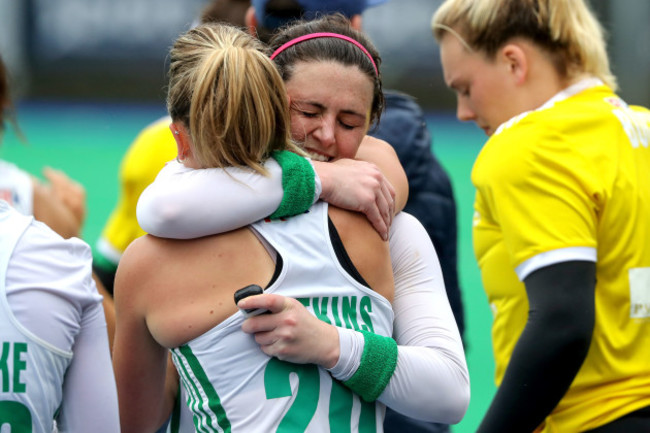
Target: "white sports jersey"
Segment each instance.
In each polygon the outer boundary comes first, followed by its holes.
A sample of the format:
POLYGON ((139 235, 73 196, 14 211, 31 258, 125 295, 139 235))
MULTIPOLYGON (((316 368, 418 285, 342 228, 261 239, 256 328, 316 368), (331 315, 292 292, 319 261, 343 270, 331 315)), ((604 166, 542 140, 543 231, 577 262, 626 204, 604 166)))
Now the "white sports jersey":
MULTIPOLYGON (((20 238, 34 219, 14 212, 1 211, 0 216, 0 290, 0 307, 2 312, 0 318, 0 426, 9 425, 12 432, 52 433, 54 415, 62 402, 62 390, 65 372, 72 358, 72 352, 67 352, 56 348, 35 335, 21 325, 14 315, 8 303, 5 282, 9 260, 20 238)), ((0 205, 5 211, 8 205, 0 200, 0 205)))
MULTIPOLYGON (((312 364, 293 364, 270 357, 262 352, 252 336, 240 330, 245 317, 239 312, 205 334, 172 351, 175 364, 188 395, 187 404, 193 413, 196 430, 203 432, 334 432, 382 432, 385 406, 378 402, 368 404, 331 376, 326 370, 312 364)), ((327 203, 319 202, 306 213, 286 220, 261 221, 251 226, 282 258, 282 268, 277 279, 266 291, 296 298, 320 319, 339 327, 368 331, 385 336, 392 336, 393 311, 389 301, 358 282, 343 269, 338 260, 328 232, 327 203)))
POLYGON ((29 215, 33 214, 33 184, 30 175, 13 164, 6 161, 0 160, 0 198, 6 201, 21 213, 25 215, 29 215))

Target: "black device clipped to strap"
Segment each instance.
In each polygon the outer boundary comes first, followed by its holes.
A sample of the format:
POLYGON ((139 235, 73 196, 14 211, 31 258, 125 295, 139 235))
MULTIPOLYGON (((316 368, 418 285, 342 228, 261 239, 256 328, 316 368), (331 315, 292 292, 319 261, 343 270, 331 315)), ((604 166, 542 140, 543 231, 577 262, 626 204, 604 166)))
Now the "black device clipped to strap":
MULTIPOLYGON (((238 304, 239 301, 249 296, 258 295, 263 293, 263 289, 259 285, 253 284, 240 289, 235 292, 234 297, 235 304, 238 304)), ((240 309, 246 318, 252 317, 257 315, 271 313, 266 309, 240 309)))

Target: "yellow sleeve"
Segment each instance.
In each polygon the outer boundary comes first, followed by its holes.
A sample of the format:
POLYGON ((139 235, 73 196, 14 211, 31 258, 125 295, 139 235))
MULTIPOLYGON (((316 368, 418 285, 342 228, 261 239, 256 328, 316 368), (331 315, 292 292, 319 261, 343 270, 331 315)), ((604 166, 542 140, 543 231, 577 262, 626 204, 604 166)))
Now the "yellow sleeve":
POLYGON ((140 132, 126 153, 120 165, 119 179, 120 187, 117 205, 113 210, 103 230, 97 245, 98 260, 104 267, 112 265, 116 266, 122 253, 133 240, 145 234, 138 224, 136 216, 136 207, 138 199, 143 190, 153 181, 165 163, 175 158, 177 154, 176 144, 169 129, 170 119, 165 117, 151 124, 140 132))

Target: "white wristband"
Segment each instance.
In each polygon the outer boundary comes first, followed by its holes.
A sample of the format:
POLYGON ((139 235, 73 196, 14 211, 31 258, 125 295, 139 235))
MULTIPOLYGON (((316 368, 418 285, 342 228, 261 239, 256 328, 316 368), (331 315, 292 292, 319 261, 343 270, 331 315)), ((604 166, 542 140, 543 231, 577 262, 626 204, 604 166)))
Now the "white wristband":
POLYGON ((327 369, 333 377, 341 381, 345 381, 352 377, 359 367, 365 344, 363 334, 353 330, 337 327, 340 345, 340 352, 339 359, 334 367, 327 369))

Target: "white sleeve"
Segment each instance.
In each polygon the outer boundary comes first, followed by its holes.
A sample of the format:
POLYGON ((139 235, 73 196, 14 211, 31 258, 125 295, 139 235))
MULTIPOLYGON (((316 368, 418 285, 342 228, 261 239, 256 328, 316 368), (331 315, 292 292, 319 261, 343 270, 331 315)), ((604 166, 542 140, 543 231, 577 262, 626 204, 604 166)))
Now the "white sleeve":
MULTIPOLYGON (((425 230, 412 215, 400 212, 392 224, 389 241, 395 282, 395 293, 393 308, 395 314, 393 335, 398 345, 398 356, 396 369, 387 386, 378 399, 392 409, 405 415, 425 421, 452 424, 459 422, 467 410, 470 395, 469 376, 462 341, 447 296, 437 255, 425 230)), ((339 329, 341 345, 341 358, 331 373, 339 380, 348 380, 359 366, 364 343, 362 334, 352 330, 339 329)))
POLYGON ((212 168, 204 169, 190 169, 175 161, 168 162, 159 173, 155 181, 144 190, 138 201, 136 213, 138 221, 143 230, 155 236, 182 239, 194 238, 229 231, 252 223, 270 215, 277 209, 283 199, 282 169, 274 159, 270 158, 264 165, 271 175, 266 177, 252 170, 230 167, 223 169, 212 168))
POLYGON ((65 373, 61 410, 56 422, 60 432, 92 432, 110 433, 119 431, 119 416, 116 387, 109 349, 107 329, 101 297, 97 291, 92 275, 92 256, 90 247, 80 239, 74 238, 64 240, 41 222, 33 221, 14 250, 6 276, 8 301, 17 320, 36 337, 64 352, 73 352, 73 357, 65 373))
POLYGON ((80 331, 83 310, 94 304, 101 304, 102 298, 97 292, 92 276, 92 255, 90 247, 83 241, 77 238, 63 239, 43 223, 33 220, 14 250, 6 277, 7 287, 7 297, 14 315, 23 326, 39 338, 65 352, 71 352, 77 335, 80 331))
POLYGON ((120 430, 118 405, 116 385, 110 356, 104 312, 101 303, 96 303, 84 311, 82 319, 81 330, 77 337, 73 348, 74 356, 67 370, 63 390, 63 399, 61 412, 57 421, 60 432, 81 432, 114 433, 120 430))

